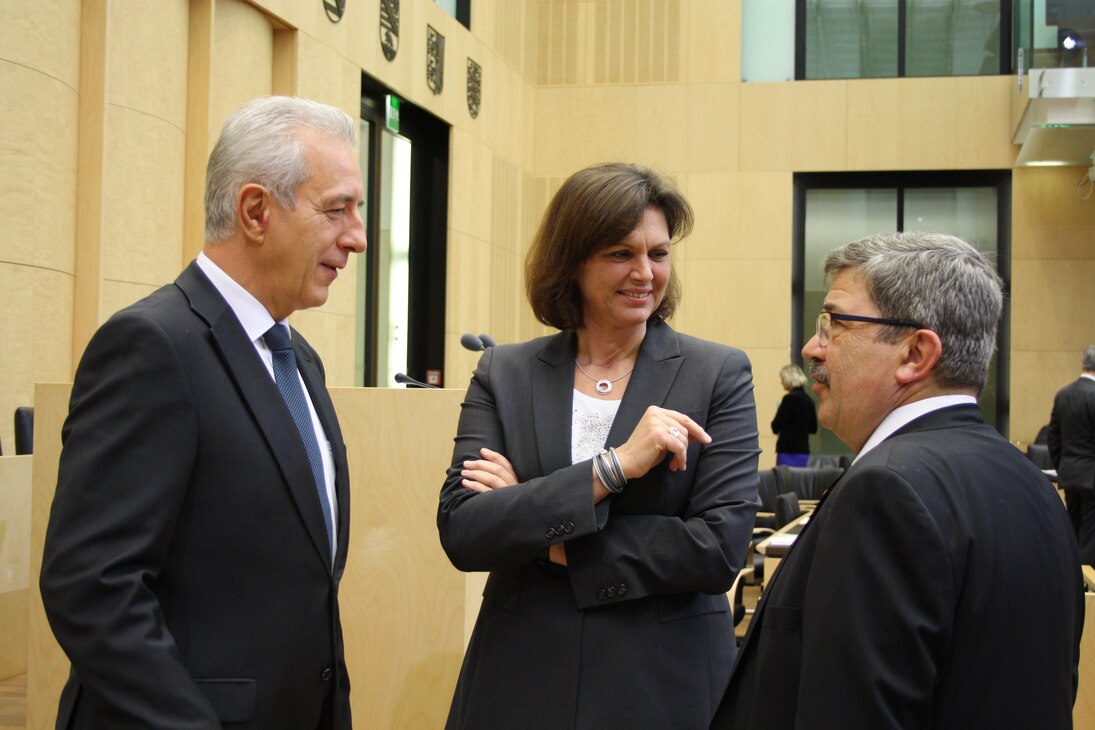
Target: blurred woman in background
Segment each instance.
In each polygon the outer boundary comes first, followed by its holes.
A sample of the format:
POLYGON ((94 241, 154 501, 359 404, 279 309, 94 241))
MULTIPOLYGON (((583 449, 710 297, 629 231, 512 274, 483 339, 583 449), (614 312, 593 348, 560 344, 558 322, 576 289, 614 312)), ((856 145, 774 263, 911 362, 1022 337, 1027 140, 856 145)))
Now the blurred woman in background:
POLYGON ((817 432, 818 425, 814 403, 804 389, 807 379, 801 368, 793 363, 783 367, 779 374, 782 385, 786 392, 778 408, 771 425, 773 433, 778 435, 776 447, 777 457, 776 464, 798 467, 807 467, 810 450, 809 443, 809 435, 817 432))

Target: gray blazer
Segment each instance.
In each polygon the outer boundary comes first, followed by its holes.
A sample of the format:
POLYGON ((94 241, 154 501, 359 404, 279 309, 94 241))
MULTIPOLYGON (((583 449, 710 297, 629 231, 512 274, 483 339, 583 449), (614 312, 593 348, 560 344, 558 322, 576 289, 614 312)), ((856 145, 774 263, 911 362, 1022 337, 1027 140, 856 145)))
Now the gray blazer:
POLYGON ((679 334, 663 323, 650 326, 606 444, 615 447, 625 442, 650 404, 685 412, 713 436, 711 445, 690 444, 687 471, 670 472, 666 462, 630 483, 624 493, 592 505, 590 459, 572 465, 570 455, 575 336, 570 332, 486 351, 476 369, 463 404, 452 464, 441 494, 438 519, 441 542, 456 568, 468 571, 490 571, 481 610, 462 670, 448 721, 448 728, 566 728, 706 727, 727 682, 734 657, 733 627, 725 593, 742 565, 756 510, 758 439, 750 365, 742 351, 679 334), (520 484, 480 495, 463 487, 459 473, 463 460, 477 458, 482 446, 502 452, 512 462, 520 484), (569 569, 549 564, 546 550, 554 542, 566 542, 569 569))

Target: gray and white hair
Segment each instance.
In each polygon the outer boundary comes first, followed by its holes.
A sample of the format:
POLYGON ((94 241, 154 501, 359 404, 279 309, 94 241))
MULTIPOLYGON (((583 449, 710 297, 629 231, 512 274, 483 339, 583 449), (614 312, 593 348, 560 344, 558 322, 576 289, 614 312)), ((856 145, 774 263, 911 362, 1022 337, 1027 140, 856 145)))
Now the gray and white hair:
POLYGON ((1083 370, 1089 372, 1095 372, 1095 344, 1089 346, 1083 351, 1082 362, 1083 370))
MULTIPOLYGON (((905 232, 876 234, 848 244, 829 253, 823 263, 825 275, 830 279, 841 270, 852 268, 862 275, 869 293, 883 317, 917 322, 939 335, 943 352, 933 372, 939 384, 953 388, 974 388, 979 392, 984 386, 995 345, 997 328, 1003 305, 1002 281, 987 256, 955 236, 933 233, 905 232)), ((879 338, 893 343, 909 332, 908 328, 885 326, 880 331, 879 338)))
POLYGON ((235 232, 236 198, 241 187, 250 183, 262 184, 285 209, 295 209, 297 189, 311 175, 299 133, 306 128, 345 142, 353 148, 357 143, 357 125, 349 115, 337 108, 306 99, 281 96, 270 96, 255 99, 243 105, 228 117, 208 160, 205 190, 205 240, 212 243, 228 238, 235 232))

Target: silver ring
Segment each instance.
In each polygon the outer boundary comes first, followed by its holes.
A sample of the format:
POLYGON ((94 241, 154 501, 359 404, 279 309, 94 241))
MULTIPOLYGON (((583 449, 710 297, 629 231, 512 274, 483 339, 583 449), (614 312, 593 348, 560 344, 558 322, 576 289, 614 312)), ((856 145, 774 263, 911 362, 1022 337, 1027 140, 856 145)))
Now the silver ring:
POLYGON ((669 429, 669 434, 675 438, 679 438, 681 436, 681 432, 678 428, 674 426, 669 429))

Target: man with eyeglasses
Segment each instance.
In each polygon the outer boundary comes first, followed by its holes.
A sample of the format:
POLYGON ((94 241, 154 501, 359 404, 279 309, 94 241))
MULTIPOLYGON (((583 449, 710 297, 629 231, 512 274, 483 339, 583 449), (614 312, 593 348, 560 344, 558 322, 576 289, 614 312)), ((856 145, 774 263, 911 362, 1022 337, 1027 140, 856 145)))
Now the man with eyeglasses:
POLYGON ((823 264, 830 285, 814 335, 803 349, 819 400, 818 420, 858 453, 845 475, 826 493, 772 579, 753 617, 713 728, 854 728, 917 727, 1071 728, 1084 602, 1075 536, 1060 500, 1040 470, 981 418, 976 399, 985 383, 1003 301, 1001 281, 986 257, 958 238, 939 234, 901 233, 870 236, 829 253, 823 264))

